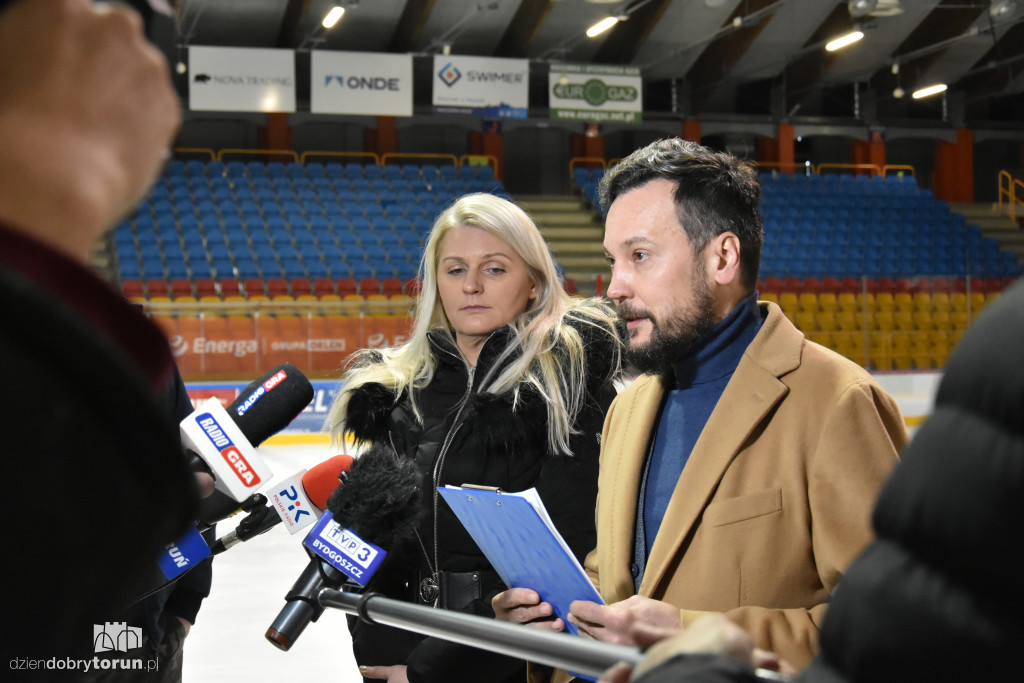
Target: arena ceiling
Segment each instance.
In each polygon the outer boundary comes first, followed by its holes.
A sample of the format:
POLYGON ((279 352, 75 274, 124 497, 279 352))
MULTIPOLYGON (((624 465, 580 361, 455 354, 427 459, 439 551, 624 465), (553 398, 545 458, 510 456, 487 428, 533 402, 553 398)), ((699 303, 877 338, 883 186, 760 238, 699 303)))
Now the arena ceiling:
POLYGON ((556 61, 639 66, 645 80, 645 110, 687 115, 734 114, 768 115, 776 119, 797 116, 853 116, 864 119, 941 117, 948 120, 1021 122, 1024 110, 1024 0, 630 0, 624 3, 605 0, 177 0, 178 44, 340 50, 428 55, 442 53, 531 59, 531 70, 556 61), (826 52, 824 43, 857 27, 865 34, 862 40, 840 51, 826 52), (947 94, 915 102, 911 91, 935 83, 947 83, 947 94), (623 19, 596 39, 585 38, 586 29, 608 15, 623 19), (335 28, 325 32, 319 23, 334 4, 347 10, 335 28))

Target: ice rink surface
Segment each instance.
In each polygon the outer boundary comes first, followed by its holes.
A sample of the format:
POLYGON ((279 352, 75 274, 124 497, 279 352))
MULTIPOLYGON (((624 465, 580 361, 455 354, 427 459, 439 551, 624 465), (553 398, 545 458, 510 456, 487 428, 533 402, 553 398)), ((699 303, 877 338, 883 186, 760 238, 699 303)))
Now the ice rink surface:
MULTIPOLYGON (((263 534, 231 548, 214 559, 212 593, 204 602, 184 646, 183 683, 216 683, 279 680, 302 681, 329 680, 335 683, 361 682, 352 653, 344 612, 328 609, 316 623, 311 623, 288 652, 280 651, 265 639, 264 634, 285 603, 284 596, 309 561, 301 546, 306 529, 291 537, 283 527, 276 527, 263 534)), ((273 482, 281 480, 304 468, 308 469, 337 453, 328 446, 297 445, 260 447, 274 474, 273 482)), ((218 537, 226 533, 238 522, 232 518, 218 525, 218 537)))

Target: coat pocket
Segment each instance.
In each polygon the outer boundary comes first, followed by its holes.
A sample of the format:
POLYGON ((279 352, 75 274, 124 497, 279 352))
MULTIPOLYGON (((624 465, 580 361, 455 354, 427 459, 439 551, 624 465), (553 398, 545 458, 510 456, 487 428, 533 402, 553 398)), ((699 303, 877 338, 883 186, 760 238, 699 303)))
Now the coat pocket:
POLYGON ((717 500, 708 505, 703 517, 704 524, 714 527, 727 525, 782 511, 782 497, 780 489, 770 489, 746 495, 722 500, 717 500))

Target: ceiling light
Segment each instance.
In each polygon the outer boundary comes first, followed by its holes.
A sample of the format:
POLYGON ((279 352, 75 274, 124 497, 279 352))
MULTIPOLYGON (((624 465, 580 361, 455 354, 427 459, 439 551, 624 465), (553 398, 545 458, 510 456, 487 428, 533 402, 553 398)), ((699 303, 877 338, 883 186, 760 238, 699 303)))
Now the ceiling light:
POLYGON ((616 24, 621 20, 617 17, 609 16, 590 27, 586 32, 587 37, 592 38, 604 32, 616 24))
POLYGON ((911 95, 915 99, 919 99, 945 91, 947 88, 947 84, 938 84, 917 90, 911 95))
POLYGON ((848 10, 851 16, 855 18, 866 16, 872 12, 876 7, 878 3, 878 0, 849 0, 848 5, 848 10))
POLYGON ((996 19, 1002 18, 1011 15, 1016 9, 1016 2, 1013 0, 1001 0, 992 3, 989 10, 990 16, 996 19))
POLYGON ((905 94, 905 90, 901 87, 897 86, 893 91, 892 94, 895 99, 899 99, 903 98, 905 94))
POLYGON ((830 52, 838 50, 862 39, 864 36, 863 32, 856 30, 835 39, 826 44, 825 49, 830 52))
POLYGON ((345 11, 344 7, 335 6, 327 13, 322 22, 323 27, 329 29, 336 25, 343 15, 345 11))

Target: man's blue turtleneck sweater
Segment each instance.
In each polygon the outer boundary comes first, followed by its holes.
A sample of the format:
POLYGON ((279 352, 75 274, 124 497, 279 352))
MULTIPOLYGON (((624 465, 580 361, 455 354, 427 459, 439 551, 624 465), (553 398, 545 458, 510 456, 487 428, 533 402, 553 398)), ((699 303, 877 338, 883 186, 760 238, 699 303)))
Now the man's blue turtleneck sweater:
POLYGON ((659 530, 670 499, 691 452, 707 421, 739 363, 747 347, 760 329, 763 320, 755 292, 745 299, 704 337, 697 341, 687 355, 673 363, 673 371, 674 387, 667 392, 660 415, 655 439, 641 486, 635 545, 633 572, 635 587, 638 591, 649 553, 659 530))

